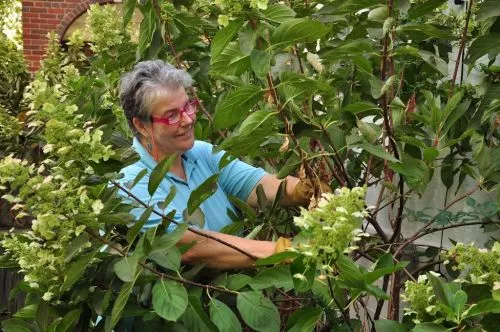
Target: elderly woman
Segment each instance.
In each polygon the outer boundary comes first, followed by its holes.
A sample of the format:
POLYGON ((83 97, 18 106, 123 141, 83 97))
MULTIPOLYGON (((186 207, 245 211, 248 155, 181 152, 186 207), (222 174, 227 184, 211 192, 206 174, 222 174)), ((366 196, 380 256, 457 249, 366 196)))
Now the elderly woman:
MULTIPOLYGON (((134 134, 133 147, 140 156, 139 161, 123 169, 123 183, 131 183, 144 168, 149 172, 131 189, 132 193, 150 204, 162 203, 171 190, 175 187, 176 195, 165 211, 176 210, 174 220, 179 223, 186 221, 186 209, 189 195, 209 177, 220 172, 217 191, 201 204, 196 225, 203 232, 240 248, 258 258, 267 257, 277 251, 276 243, 268 241, 257 241, 220 233, 221 229, 232 222, 227 214, 227 210, 236 211, 227 196, 235 196, 253 206, 257 203, 256 186, 261 184, 268 199, 273 202, 281 181, 274 176, 238 160, 233 161, 220 170, 218 165, 225 152, 213 153, 211 144, 195 140, 194 129, 199 102, 187 95, 185 88, 192 86, 192 79, 187 72, 180 70, 161 60, 139 62, 132 70, 123 76, 120 86, 120 99, 125 115, 134 134), (149 175, 157 163, 173 154, 177 154, 169 171, 151 198, 148 192, 149 175)), ((225 245, 187 230, 179 244, 196 242, 182 257, 183 262, 189 263, 205 262, 208 267, 221 269, 250 267, 254 263, 252 259, 225 245)), ((308 203, 311 195, 310 187, 293 177, 288 177, 285 195, 281 202, 284 205, 304 205, 308 203)), ((161 218, 152 216, 145 225, 145 230, 160 224, 161 218)), ((135 209, 134 213, 139 216, 144 209, 135 209)))

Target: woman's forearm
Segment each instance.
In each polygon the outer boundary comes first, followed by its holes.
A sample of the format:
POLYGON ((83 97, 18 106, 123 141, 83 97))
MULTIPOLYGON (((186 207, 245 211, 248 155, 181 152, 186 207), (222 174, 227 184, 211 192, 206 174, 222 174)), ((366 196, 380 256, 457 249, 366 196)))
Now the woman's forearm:
MULTIPOLYGON (((189 264, 202 263, 206 263, 207 267, 218 269, 231 269, 246 268, 254 266, 255 261, 241 253, 223 244, 212 239, 207 238, 189 231, 186 231, 178 244, 188 244, 193 242, 197 243, 187 251, 182 257, 182 261, 189 264)), ((211 231, 202 231, 205 233, 222 240, 245 251, 258 258, 262 258, 267 257, 273 254, 275 250, 275 243, 268 241, 263 241, 251 240, 230 235, 211 231)))

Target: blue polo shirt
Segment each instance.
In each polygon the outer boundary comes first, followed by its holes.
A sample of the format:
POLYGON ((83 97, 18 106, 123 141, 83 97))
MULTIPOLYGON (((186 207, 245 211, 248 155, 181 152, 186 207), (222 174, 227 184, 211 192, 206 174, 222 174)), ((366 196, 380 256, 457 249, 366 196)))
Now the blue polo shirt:
MULTIPOLYGON (((166 215, 175 209, 174 220, 181 223, 189 219, 190 224, 202 229, 218 231, 232 222, 227 213, 228 209, 235 212, 235 208, 228 198, 230 196, 236 196, 245 202, 251 192, 266 173, 263 169, 254 167, 236 159, 219 171, 219 162, 226 152, 222 151, 213 154, 213 145, 202 141, 195 141, 194 146, 181 156, 187 180, 184 180, 170 172, 168 172, 151 198, 148 192, 149 175, 157 163, 135 137, 132 146, 140 156, 140 160, 122 170, 124 178, 120 179, 120 183, 129 188, 136 177, 144 168, 149 172, 131 189, 132 193, 150 206, 155 205, 156 210, 161 211, 166 215), (199 210, 191 216, 187 216, 187 202, 192 192, 197 188, 208 178, 216 173, 220 173, 216 191, 206 200, 202 203, 199 210), (157 205, 163 202, 174 186, 177 194, 164 211, 157 205)), ((149 229, 157 225, 162 221, 159 216, 152 214, 146 223, 143 230, 149 229)), ((138 219, 142 214, 145 208, 136 208, 131 211, 138 219)), ((168 230, 172 230, 176 226, 172 223, 168 230)), ((126 196, 126 193, 120 191, 120 195, 126 196)))

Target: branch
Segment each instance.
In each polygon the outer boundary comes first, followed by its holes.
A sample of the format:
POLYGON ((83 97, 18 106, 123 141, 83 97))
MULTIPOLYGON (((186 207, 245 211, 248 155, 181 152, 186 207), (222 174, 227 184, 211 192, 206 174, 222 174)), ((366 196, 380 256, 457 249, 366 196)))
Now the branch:
MULTIPOLYGON (((433 217, 429 222, 425 224, 422 228, 415 233, 407 240, 395 251, 394 256, 397 257, 400 253, 406 246, 414 241, 419 238, 430 233, 421 233, 423 232, 434 222, 436 217, 433 217), (422 234, 424 235, 419 235, 422 234)), ((465 198, 471 195, 479 188, 479 184, 476 184, 473 188, 464 194, 460 196, 457 197, 444 207, 443 211, 446 211, 456 203, 465 198)), ((441 231, 442 228, 437 229, 441 231)), ((465 224, 460 224, 463 225, 465 224)))
MULTIPOLYGON (((202 232, 188 226, 187 230, 204 237, 215 241, 225 245, 233 249, 254 260, 258 259, 257 257, 229 243, 223 240, 217 238, 208 234, 202 232)), ((127 189, 115 181, 112 181, 112 184, 124 192, 130 197, 137 201, 141 205, 146 208, 150 207, 144 202, 127 189)), ((163 219, 167 219, 168 221, 173 223, 177 225, 180 223, 166 216, 159 212, 155 209, 153 209, 153 213, 159 216, 163 219)))
MULTIPOLYGON (((188 280, 183 278, 179 278, 169 275, 163 273, 149 266, 143 262, 137 262, 142 267, 148 270, 159 277, 168 279, 182 283, 210 290, 222 292, 235 295, 239 294, 238 292, 229 290, 224 288, 199 283, 188 280)), ((93 237, 95 239, 108 246, 117 252, 123 257, 128 257, 127 253, 122 250, 113 244, 109 241, 96 234, 92 231, 86 229, 86 233, 93 237)))
POLYGON ((450 88, 449 99, 453 96, 455 86, 455 82, 457 77, 459 66, 461 62, 460 60, 464 51, 467 36, 468 28, 472 10, 472 5, 473 7, 474 0, 470 0, 470 1, 465 22, 465 24, 460 42, 459 50, 457 55, 456 62, 450 88))

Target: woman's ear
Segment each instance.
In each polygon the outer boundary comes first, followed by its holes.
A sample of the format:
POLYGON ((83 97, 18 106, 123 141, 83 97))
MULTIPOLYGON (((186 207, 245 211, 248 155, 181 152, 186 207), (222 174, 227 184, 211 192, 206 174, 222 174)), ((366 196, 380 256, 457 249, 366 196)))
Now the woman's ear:
POLYGON ((139 133, 144 137, 149 137, 148 132, 146 128, 146 124, 137 117, 134 117, 132 120, 134 126, 139 133))

